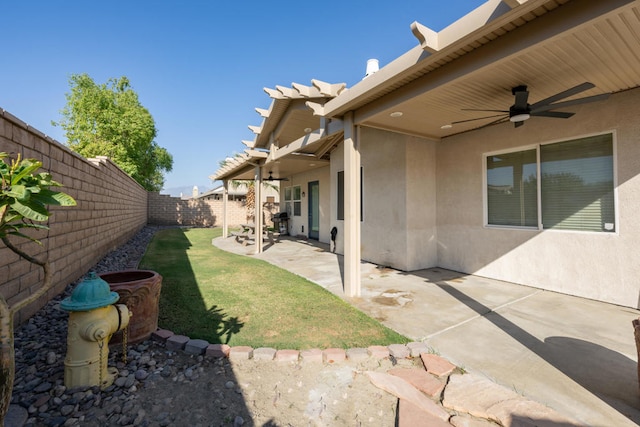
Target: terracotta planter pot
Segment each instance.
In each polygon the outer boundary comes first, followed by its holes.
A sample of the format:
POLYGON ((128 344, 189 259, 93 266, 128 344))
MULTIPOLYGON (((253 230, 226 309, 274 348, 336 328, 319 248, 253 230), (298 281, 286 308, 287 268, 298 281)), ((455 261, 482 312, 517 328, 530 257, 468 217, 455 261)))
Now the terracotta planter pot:
MULTIPOLYGON (((149 338, 152 332, 156 331, 158 324, 159 300, 162 282, 162 276, 156 272, 148 270, 126 270, 99 274, 100 278, 109 284, 111 290, 118 293, 120 297, 118 303, 127 305, 132 314, 129 324, 127 341, 131 344, 139 343, 149 338)), ((119 332, 113 335, 109 343, 111 345, 121 343, 123 338, 123 333, 119 332)))

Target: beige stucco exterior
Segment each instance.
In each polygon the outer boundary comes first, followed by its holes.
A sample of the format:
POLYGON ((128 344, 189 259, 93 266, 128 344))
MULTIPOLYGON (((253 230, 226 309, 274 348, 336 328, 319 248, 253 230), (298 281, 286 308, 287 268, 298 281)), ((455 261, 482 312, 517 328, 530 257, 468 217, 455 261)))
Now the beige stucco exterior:
POLYGON ((526 126, 515 130, 510 124, 490 127, 445 139, 438 145, 437 168, 438 266, 455 270, 633 307, 638 307, 640 287, 640 258, 639 254, 640 230, 640 174, 640 125, 637 108, 640 103, 640 89, 614 95, 604 103, 581 106, 575 117, 568 121, 532 120, 526 126), (580 137, 607 131, 614 132, 614 172, 617 179, 617 233, 574 232, 546 230, 542 231, 488 227, 484 226, 483 183, 483 155, 488 152, 580 137))
MULTIPOLYGON (((637 249, 640 238, 640 124, 637 107, 640 103, 640 47, 635 30, 640 23, 640 0, 583 1, 529 0, 525 2, 490 0, 438 33, 415 22, 410 26, 420 44, 348 89, 312 80, 312 88, 295 84, 266 91, 274 100, 246 154, 216 174, 219 179, 235 179, 246 174, 250 165, 261 164, 289 177, 305 189, 309 181, 319 178, 321 193, 321 220, 320 241, 329 242, 331 227, 338 227, 337 252, 344 254, 344 295, 358 297, 361 287, 358 269, 361 259, 406 271, 436 266, 631 307, 640 307, 640 264, 637 249), (485 156, 610 132, 614 142, 615 232, 582 232, 486 226, 485 156), (337 220, 337 173, 344 170, 345 220, 337 220), (305 111, 305 123, 293 118, 294 112, 305 111), (358 213, 361 187, 363 216, 358 213), (329 167, 316 164, 329 161, 329 167)), ((307 206, 303 199, 301 217, 292 219, 293 234, 306 234, 307 206)))
MULTIPOLYGON (((409 271, 435 266, 637 308, 640 294, 640 258, 638 254, 640 197, 640 126, 635 106, 640 104, 640 88, 614 95, 604 103, 581 106, 572 121, 555 121, 542 118, 531 120, 526 127, 515 129, 508 123, 454 136, 438 142, 412 136, 364 127, 359 128, 361 162, 363 170, 363 220, 361 224, 361 241, 362 259, 382 265, 409 271), (484 185, 484 156, 488 153, 534 146, 538 144, 576 138, 604 132, 613 132, 615 149, 615 174, 617 181, 617 233, 580 232, 489 227, 485 225, 484 185)), ((329 230, 334 226, 338 227, 337 252, 344 253, 344 221, 337 221, 337 173, 345 169, 342 143, 331 154, 331 167, 294 175, 291 185, 301 185, 304 190, 309 181, 319 180, 321 195, 321 222, 320 241, 329 242, 329 230)), ((291 224, 296 233, 306 235, 307 207, 303 200, 301 217, 295 217, 291 224)))
MULTIPOLYGON (((362 258, 371 262, 404 270, 412 270, 435 266, 437 261, 435 199, 436 182, 435 157, 436 143, 425 139, 363 127, 359 131, 361 161, 363 177, 363 220, 361 224, 361 242, 362 258)), ((344 170, 343 148, 341 144, 331 155, 331 219, 338 229, 337 252, 342 254, 344 250, 344 221, 337 221, 337 173, 344 170)))
POLYGON ((288 181, 281 182, 280 187, 280 202, 281 210, 285 211, 285 204, 284 195, 286 187, 300 186, 305 195, 301 200, 301 216, 295 216, 291 215, 289 219, 289 234, 293 236, 308 236, 308 182, 319 181, 320 201, 320 223, 319 240, 325 242, 330 241, 330 217, 328 211, 330 192, 328 185, 329 179, 329 167, 324 167, 295 175, 288 181))

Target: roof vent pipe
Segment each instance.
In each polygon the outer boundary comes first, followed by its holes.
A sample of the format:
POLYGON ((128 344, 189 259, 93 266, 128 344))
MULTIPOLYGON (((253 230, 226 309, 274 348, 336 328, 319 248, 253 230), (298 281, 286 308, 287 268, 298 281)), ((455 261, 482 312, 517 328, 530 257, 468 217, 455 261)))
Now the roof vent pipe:
POLYGON ((379 70, 379 63, 378 59, 369 59, 368 61, 367 59, 366 72, 364 78, 365 78, 371 75, 379 70))

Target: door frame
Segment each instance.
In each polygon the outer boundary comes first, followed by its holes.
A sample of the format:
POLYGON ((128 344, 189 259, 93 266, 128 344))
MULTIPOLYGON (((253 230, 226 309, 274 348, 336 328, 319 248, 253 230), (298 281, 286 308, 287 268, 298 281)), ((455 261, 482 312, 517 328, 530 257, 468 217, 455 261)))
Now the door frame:
POLYGON ((320 225, 319 208, 320 203, 319 198, 319 181, 308 181, 307 195, 308 193, 308 221, 307 225, 308 229, 308 239, 319 240, 319 229, 320 225), (312 188, 316 186, 316 190, 318 193, 318 197, 317 206, 314 207, 312 193, 312 188), (317 217, 318 225, 318 230, 314 231, 312 224, 314 219, 314 213, 317 217))

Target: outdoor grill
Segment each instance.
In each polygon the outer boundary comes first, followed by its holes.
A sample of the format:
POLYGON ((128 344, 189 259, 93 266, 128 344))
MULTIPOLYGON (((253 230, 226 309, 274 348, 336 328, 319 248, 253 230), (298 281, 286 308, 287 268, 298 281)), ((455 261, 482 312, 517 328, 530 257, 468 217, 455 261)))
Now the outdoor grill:
POLYGON ((274 225, 274 228, 282 235, 288 234, 288 222, 289 218, 287 212, 279 212, 272 215, 271 219, 274 225))

